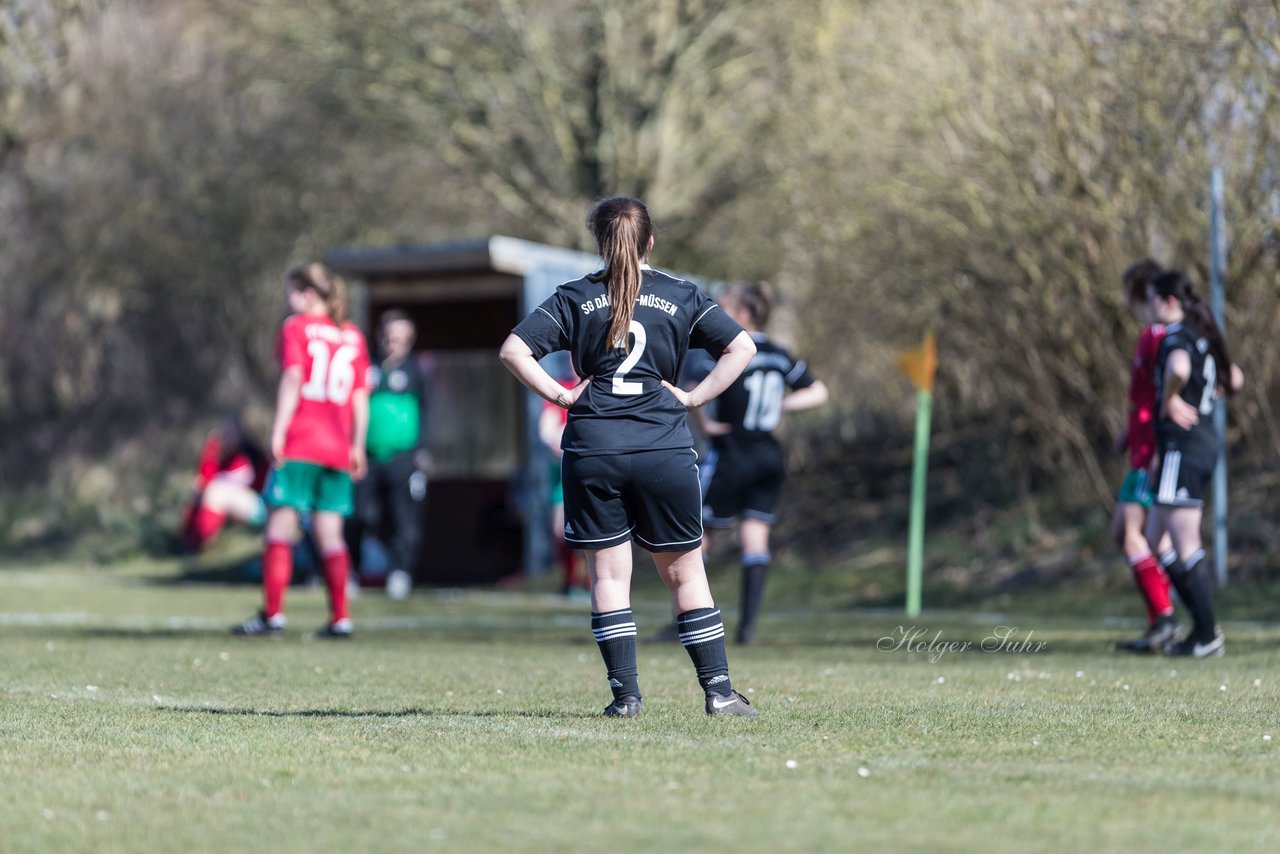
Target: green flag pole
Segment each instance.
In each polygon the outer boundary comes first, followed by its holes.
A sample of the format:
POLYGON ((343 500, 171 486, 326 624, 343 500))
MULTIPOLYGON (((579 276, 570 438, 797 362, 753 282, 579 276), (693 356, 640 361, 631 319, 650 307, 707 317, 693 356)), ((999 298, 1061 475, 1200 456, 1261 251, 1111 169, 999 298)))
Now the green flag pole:
POLYGON ((925 497, 929 453, 932 392, 921 388, 918 392, 918 403, 915 426, 915 436, 910 509, 906 612, 910 618, 918 617, 921 611, 925 497))

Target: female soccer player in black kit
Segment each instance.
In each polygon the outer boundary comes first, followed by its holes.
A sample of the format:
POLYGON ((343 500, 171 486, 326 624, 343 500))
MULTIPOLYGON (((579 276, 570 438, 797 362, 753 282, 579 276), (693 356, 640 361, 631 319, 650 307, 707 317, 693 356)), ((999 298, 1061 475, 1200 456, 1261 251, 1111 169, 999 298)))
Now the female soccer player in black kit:
POLYGON ((711 473, 704 501, 704 524, 709 528, 731 528, 737 520, 741 550, 742 588, 741 613, 735 639, 742 644, 752 643, 771 559, 769 536, 785 474, 782 448, 773 434, 785 412, 801 411, 822 405, 829 397, 826 385, 812 377, 805 362, 792 357, 786 350, 769 339, 763 331, 771 314, 772 300, 767 288, 761 284, 732 286, 719 298, 723 310, 749 332, 758 350, 740 377, 716 400, 713 420, 706 410, 698 412, 704 432, 712 438, 713 450, 708 463, 711 473))
POLYGON ((636 626, 630 609, 631 539, 652 553, 658 573, 670 591, 682 642, 691 658, 704 693, 706 714, 755 716, 756 710, 730 685, 722 619, 710 593, 701 554, 701 496, 687 413, 719 395, 743 370, 757 350, 748 334, 693 285, 650 268, 646 262, 653 245, 653 229, 646 205, 632 197, 612 197, 593 205, 587 220, 605 264, 601 271, 564 285, 513 330, 502 346, 499 358, 529 389, 569 410, 562 442, 566 543, 586 551, 591 576, 592 630, 604 659, 614 700, 603 710, 607 716, 632 717, 642 711, 636 661, 636 626), (689 392, 674 385, 690 346, 707 350, 718 361, 709 374, 689 392), (541 367, 538 360, 557 350, 568 350, 582 383, 568 391, 541 367))
POLYGON ((1216 622, 1213 605, 1213 583, 1205 559, 1200 530, 1205 490, 1218 457, 1218 437, 1211 418, 1217 393, 1233 394, 1243 383, 1243 373, 1230 360, 1223 338, 1206 304, 1195 295, 1188 277, 1176 270, 1156 276, 1147 287, 1155 320, 1168 325, 1156 360, 1158 473, 1155 479, 1154 512, 1150 514, 1146 539, 1155 544, 1167 532, 1171 537, 1178 559, 1168 569, 1169 577, 1195 621, 1190 634, 1167 650, 1169 655, 1199 658, 1224 654, 1224 637, 1216 622), (1195 408, 1189 418, 1179 414, 1172 404, 1176 397, 1195 408))

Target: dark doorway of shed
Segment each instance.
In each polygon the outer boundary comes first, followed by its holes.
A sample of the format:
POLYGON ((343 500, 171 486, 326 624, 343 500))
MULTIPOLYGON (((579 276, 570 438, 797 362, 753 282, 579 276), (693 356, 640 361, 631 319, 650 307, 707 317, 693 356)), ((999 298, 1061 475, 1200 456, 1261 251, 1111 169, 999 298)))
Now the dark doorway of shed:
POLYGON ((376 331, 381 313, 394 307, 408 314, 418 328, 416 355, 428 379, 430 401, 425 434, 432 458, 423 525, 423 547, 414 575, 416 584, 443 586, 487 584, 520 573, 523 544, 522 528, 512 493, 511 472, 518 469, 520 455, 519 396, 496 355, 498 346, 518 319, 516 298, 456 298, 409 303, 375 298, 370 305, 371 328, 376 331))

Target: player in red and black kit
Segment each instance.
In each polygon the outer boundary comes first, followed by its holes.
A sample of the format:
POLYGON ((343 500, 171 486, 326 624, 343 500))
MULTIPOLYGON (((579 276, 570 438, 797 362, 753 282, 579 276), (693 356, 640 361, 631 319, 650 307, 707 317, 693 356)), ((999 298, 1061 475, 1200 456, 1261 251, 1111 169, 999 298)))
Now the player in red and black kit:
POLYGON ((660 577, 669 588, 682 642, 694 665, 709 715, 756 715, 748 700, 732 688, 726 656, 723 623, 711 595, 701 557, 701 495, 687 414, 723 391, 741 372, 756 350, 748 334, 693 285, 652 269, 645 263, 653 246, 653 229, 647 209, 637 198, 613 197, 594 205, 587 220, 606 265, 600 272, 565 284, 514 329, 502 346, 499 357, 526 387, 570 410, 562 441, 566 542, 587 552, 592 585, 592 630, 604 660, 613 697, 604 714, 631 718, 642 711, 636 663, 636 627, 630 606, 633 540, 652 554, 660 577), (674 385, 690 347, 705 349, 718 362, 691 392, 674 385), (567 349, 582 383, 567 391, 538 363, 542 356, 567 349))
POLYGON ((762 283, 728 288, 719 300, 724 311, 748 331, 758 350, 741 376, 716 399, 713 411, 699 411, 703 431, 712 438, 713 452, 706 466, 712 469, 704 498, 704 523, 708 529, 727 529, 737 524, 741 549, 742 585, 741 615, 735 638, 742 644, 752 644, 771 559, 769 539, 785 474, 783 451, 774 433, 785 413, 805 410, 825 404, 829 396, 825 383, 814 379, 804 361, 795 358, 763 332, 772 310, 772 296, 762 283))
POLYGON ((1156 362, 1158 468, 1154 509, 1148 525, 1148 541, 1157 543, 1166 533, 1170 535, 1178 558, 1169 568, 1169 577, 1195 621, 1190 634, 1166 650, 1168 655, 1199 658, 1224 654, 1224 637, 1216 622, 1213 604, 1213 583, 1205 559, 1200 529, 1206 487, 1218 457, 1219 438, 1211 417, 1218 393, 1231 394, 1243 385, 1243 373, 1232 363, 1223 338, 1206 304, 1197 297, 1187 276, 1176 270, 1157 275, 1148 287, 1155 320, 1167 324, 1156 362))
POLYGON ((1178 628, 1170 596, 1167 569, 1177 558, 1167 534, 1154 555, 1145 533, 1148 512, 1152 502, 1148 472, 1155 450, 1155 425, 1156 403, 1155 373, 1158 351, 1166 327, 1153 321, 1147 291, 1149 282, 1163 270, 1156 261, 1145 259, 1130 266, 1123 275, 1124 299, 1129 313, 1143 325, 1132 362, 1129 389, 1130 410, 1127 427, 1117 438, 1117 449, 1128 453, 1130 466, 1119 492, 1110 530, 1112 540, 1122 549, 1147 610, 1148 628, 1143 635, 1133 640, 1116 644, 1116 649, 1141 653, 1162 653, 1176 640, 1178 628))
POLYGON ((340 638, 350 637, 353 628, 347 611, 346 588, 351 563, 343 533, 343 521, 353 510, 353 478, 362 478, 366 469, 365 443, 368 420, 368 393, 365 380, 370 361, 363 333, 345 318, 345 287, 341 279, 318 262, 292 269, 286 276, 287 299, 294 314, 285 320, 277 347, 282 374, 270 447, 275 466, 265 495, 271 509, 267 520, 263 564, 264 606, 259 613, 232 631, 242 635, 276 634, 284 628, 283 597, 292 573, 292 545, 299 535, 299 514, 310 511, 314 536, 321 555, 330 605, 330 621, 316 636, 340 638))

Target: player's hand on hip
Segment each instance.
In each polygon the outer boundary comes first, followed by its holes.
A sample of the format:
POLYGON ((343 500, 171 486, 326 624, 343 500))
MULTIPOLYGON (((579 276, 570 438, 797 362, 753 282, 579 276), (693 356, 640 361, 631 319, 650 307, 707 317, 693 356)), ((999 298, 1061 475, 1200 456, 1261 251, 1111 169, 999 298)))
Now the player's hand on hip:
POLYGON ((577 385, 570 389, 564 390, 564 398, 567 402, 566 409, 570 409, 585 392, 590 382, 590 378, 585 378, 577 385))
POLYGON ((672 384, 665 380, 661 380, 661 384, 669 392, 687 409, 692 409, 696 408, 701 404, 696 404, 693 399, 691 392, 687 391, 672 384))
POLYGON ((1167 400, 1166 414, 1176 425, 1188 431, 1199 423, 1199 413, 1198 408, 1176 395, 1167 400))

